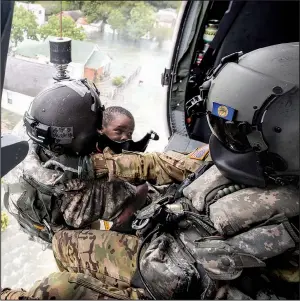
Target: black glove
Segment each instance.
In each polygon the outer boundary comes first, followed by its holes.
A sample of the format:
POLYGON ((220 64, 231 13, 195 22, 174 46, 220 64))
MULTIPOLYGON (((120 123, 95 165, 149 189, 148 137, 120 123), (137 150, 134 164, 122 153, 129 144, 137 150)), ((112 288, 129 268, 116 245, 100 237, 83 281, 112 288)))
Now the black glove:
POLYGON ((78 167, 78 175, 79 179, 90 180, 94 179, 95 177, 95 175, 93 163, 91 157, 92 156, 85 156, 79 158, 78 167))
POLYGON ((69 156, 65 155, 61 155, 61 156, 56 157, 49 160, 45 163, 44 163, 43 167, 48 168, 52 166, 59 169, 63 170, 65 177, 64 175, 63 179, 67 179, 74 178, 74 176, 77 178, 85 180, 89 180, 94 179, 95 175, 92 161, 90 156, 78 157, 69 156))

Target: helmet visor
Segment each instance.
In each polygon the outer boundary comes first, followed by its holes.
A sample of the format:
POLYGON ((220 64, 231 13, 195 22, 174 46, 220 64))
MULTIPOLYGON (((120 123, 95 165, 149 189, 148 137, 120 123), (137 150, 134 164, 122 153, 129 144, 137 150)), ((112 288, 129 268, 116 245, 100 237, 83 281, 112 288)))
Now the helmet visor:
POLYGON ((218 117, 208 112, 207 117, 208 123, 213 134, 224 146, 231 150, 235 152, 241 153, 248 152, 252 150, 252 148, 247 138, 247 134, 251 131, 251 127, 248 123, 242 122, 238 122, 228 121, 220 117, 218 117))

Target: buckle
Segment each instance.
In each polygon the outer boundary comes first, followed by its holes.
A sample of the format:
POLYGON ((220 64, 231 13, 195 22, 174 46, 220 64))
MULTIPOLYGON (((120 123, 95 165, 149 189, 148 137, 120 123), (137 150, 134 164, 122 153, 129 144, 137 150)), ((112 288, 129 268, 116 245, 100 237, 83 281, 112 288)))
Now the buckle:
POLYGON ((150 221, 150 218, 146 218, 148 219, 135 219, 132 224, 132 228, 136 230, 140 230, 146 227, 150 221))

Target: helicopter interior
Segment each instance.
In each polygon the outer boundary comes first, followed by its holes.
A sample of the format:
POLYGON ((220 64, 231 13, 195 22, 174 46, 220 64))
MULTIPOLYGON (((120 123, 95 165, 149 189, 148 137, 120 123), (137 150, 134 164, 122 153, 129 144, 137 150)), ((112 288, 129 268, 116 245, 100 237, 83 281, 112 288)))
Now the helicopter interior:
POLYGON ((168 123, 171 136, 166 150, 170 149, 187 153, 193 149, 209 142, 211 132, 207 123, 205 115, 199 101, 199 88, 203 83, 207 75, 220 64, 221 59, 230 54, 241 51, 245 54, 256 49, 282 43, 295 42, 299 41, 299 1, 193 1, 188 1, 181 22, 174 53, 169 73, 170 79, 168 83, 168 123), (203 37, 208 24, 218 20, 218 29, 207 50, 203 51, 208 46, 203 37), (201 61, 199 58, 201 53, 201 61))

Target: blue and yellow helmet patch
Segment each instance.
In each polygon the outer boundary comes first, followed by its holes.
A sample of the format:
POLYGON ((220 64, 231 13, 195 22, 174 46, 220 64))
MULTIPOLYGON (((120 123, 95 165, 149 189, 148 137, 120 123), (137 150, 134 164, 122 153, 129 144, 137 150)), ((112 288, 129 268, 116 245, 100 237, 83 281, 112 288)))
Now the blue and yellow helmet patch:
POLYGON ((213 103, 212 115, 214 115, 218 117, 222 118, 226 120, 231 121, 233 120, 237 111, 237 110, 234 109, 226 105, 221 104, 214 102, 213 103))

